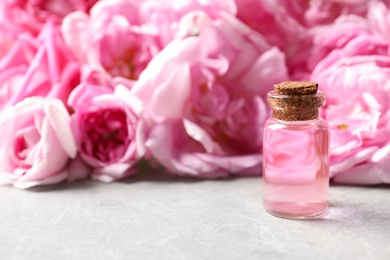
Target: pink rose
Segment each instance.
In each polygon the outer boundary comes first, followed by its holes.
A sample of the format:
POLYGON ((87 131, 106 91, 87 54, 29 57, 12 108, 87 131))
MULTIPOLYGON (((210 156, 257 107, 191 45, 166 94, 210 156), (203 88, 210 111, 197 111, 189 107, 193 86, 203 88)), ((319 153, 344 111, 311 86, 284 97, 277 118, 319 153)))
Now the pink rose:
POLYGON ((153 57, 160 51, 162 47, 158 40, 158 36, 159 32, 146 24, 143 24, 139 16, 141 1, 134 1, 116 0, 98 2, 91 11, 91 15, 81 12, 75 12, 67 16, 64 20, 62 27, 62 33, 67 44, 72 50, 81 62, 94 66, 97 69, 104 70, 114 77, 120 76, 132 80, 136 80, 142 71, 153 57))
POLYGON ((318 81, 321 87, 327 94, 327 104, 323 115, 329 124, 331 133, 331 174, 336 182, 367 184, 390 183, 390 176, 387 169, 390 159, 390 143, 388 138, 390 134, 389 122, 390 118, 390 58, 387 53, 389 43, 369 35, 361 35, 348 42, 344 48, 332 52, 317 65, 311 76, 311 80, 318 81))
MULTIPOLYGON (((80 157, 92 171, 92 178, 105 182, 109 182, 129 176, 136 172, 136 164, 142 156, 142 130, 139 121, 139 116, 142 106, 138 99, 131 95, 125 86, 121 85, 117 85, 114 92, 112 88, 113 84, 101 85, 105 81, 104 76, 95 71, 87 71, 82 82, 72 93, 69 100, 70 105, 74 108, 75 112, 72 116, 71 124, 76 140, 80 157)), ((88 168, 84 167, 76 160, 77 168, 72 163, 74 174, 76 179, 82 177, 88 168)))
POLYGON ((81 61, 109 73, 112 77, 121 77, 131 80, 137 80, 140 74, 146 67, 152 58, 160 52, 162 48, 178 36, 178 25, 181 18, 186 14, 193 11, 203 11, 217 18, 221 10, 233 14, 237 11, 233 0, 214 0, 202 1, 198 0, 180 1, 171 0, 162 1, 118 0, 98 2, 92 9, 90 15, 80 12, 72 13, 65 18, 62 27, 62 32, 67 44, 81 61))
POLYGON ((349 14, 357 14, 362 16, 366 14, 369 1, 363 0, 321 0, 303 1, 267 0, 263 1, 241 0, 236 0, 238 11, 237 17, 252 28, 263 34, 269 43, 280 48, 286 55, 286 61, 291 77, 298 80, 307 80, 313 68, 313 61, 308 65, 308 56, 317 55, 315 51, 312 51, 314 37, 321 26, 333 23, 340 15, 349 14))
POLYGON ((309 5, 305 12, 305 21, 308 26, 312 26, 322 24, 328 24, 332 23, 335 19, 341 15, 348 14, 354 14, 362 16, 366 15, 368 8, 370 2, 373 2, 377 0, 312 0, 309 5))
POLYGON ((79 81, 79 65, 66 48, 59 33, 51 22, 48 22, 42 29, 38 37, 34 38, 28 33, 19 35, 17 40, 8 52, 0 61, 0 109, 4 107, 13 105, 27 97, 38 96, 57 98, 61 99, 64 103, 67 101, 69 94, 79 81))
POLYGON ((306 60, 310 53, 311 47, 311 36, 304 22, 303 14, 308 6, 301 1, 267 1, 236 0, 238 10, 237 17, 250 27, 264 35, 267 41, 272 45, 276 46, 284 52, 286 56, 286 63, 288 67, 290 75, 295 79, 303 79, 308 72, 306 65, 306 60))
POLYGON ((238 11, 238 18, 253 28, 262 32, 272 30, 266 26, 271 24, 277 27, 272 29, 282 29, 291 32, 305 28, 311 28, 316 26, 330 24, 341 15, 350 14, 354 14, 362 16, 366 15, 370 2, 374 2, 377 0, 313 0, 309 1, 303 0, 294 1, 274 0, 252 1, 254 0, 236 0, 238 11), (290 27, 292 24, 299 27, 290 27))
POLYGON ((150 9, 159 10, 157 9, 168 11, 166 12, 176 13, 176 17, 180 20, 180 18, 189 13, 195 11, 202 11, 208 15, 212 18, 216 18, 220 17, 220 12, 222 11, 228 13, 232 15, 236 15, 237 11, 237 7, 234 0, 187 0, 183 1, 171 0, 166 0, 161 2, 157 4, 150 1, 149 2, 146 9, 152 8, 150 9))
POLYGON ((145 1, 141 11, 141 16, 151 24, 155 25, 158 29, 160 33, 159 37, 164 46, 177 37, 179 23, 182 17, 189 13, 196 11, 200 11, 207 14, 213 19, 219 18, 221 11, 235 16, 237 12, 237 7, 234 0, 187 0, 183 1, 171 0, 167 0, 163 1, 145 1))
POLYGON ((12 32, 11 32, 4 28, 0 25, 0 59, 4 57, 12 47, 16 39, 16 35, 12 32))
POLYGON ((69 125, 70 121, 69 115, 61 101, 57 99, 47 99, 39 97, 28 98, 5 110, 1 111, 0 116, 0 150, 2 161, 0 165, 0 184, 12 185, 19 188, 28 188, 39 185, 52 184, 60 182, 68 178, 68 174, 65 168, 68 161, 69 157, 74 158, 76 155, 76 145, 69 125))
POLYGON ((183 175, 187 174, 203 177, 215 177, 226 176, 230 173, 260 173, 262 138, 262 127, 269 113, 263 99, 266 93, 272 88, 272 84, 287 79, 284 57, 279 50, 268 45, 261 36, 225 12, 220 18, 214 20, 204 13, 196 12, 183 17, 180 30, 184 38, 174 41, 152 60, 135 85, 132 91, 145 102, 144 115, 145 124, 149 131, 145 144, 155 159, 172 172, 183 175), (190 36, 195 28, 198 32, 198 36, 190 36))
POLYGON ((309 57, 307 57, 308 68, 312 71, 317 64, 323 59, 331 52, 335 49, 339 49, 343 48, 352 40, 357 37, 366 35, 367 36, 372 34, 367 19, 354 15, 344 15, 335 20, 332 24, 317 28, 312 32, 314 33, 313 40, 313 48, 309 57))
POLYGON ((28 31, 35 35, 38 34, 45 22, 49 19, 56 21, 56 23, 60 23, 63 17, 72 12, 78 10, 86 12, 99 0, 3 0, 0 4, 0 23, 12 30, 20 32, 28 31))
POLYGON ((384 3, 382 2, 375 2, 371 3, 368 14, 368 20, 372 29, 373 32, 387 39, 388 40, 390 40, 390 4, 388 1, 384 3))

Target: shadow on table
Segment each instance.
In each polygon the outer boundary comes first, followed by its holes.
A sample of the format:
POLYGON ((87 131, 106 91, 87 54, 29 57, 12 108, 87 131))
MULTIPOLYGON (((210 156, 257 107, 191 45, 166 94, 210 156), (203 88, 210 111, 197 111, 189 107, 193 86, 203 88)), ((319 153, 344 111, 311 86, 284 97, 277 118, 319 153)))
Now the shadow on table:
POLYGON ((327 213, 320 217, 319 218, 310 220, 310 221, 323 222, 335 222, 344 223, 349 225, 353 225, 357 228, 362 225, 367 225, 375 220, 375 223, 384 223, 388 222, 388 214, 377 209, 367 207, 367 205, 361 205, 345 206, 341 206, 331 205, 327 213))
POLYGON ((335 183, 332 181, 331 180, 330 187, 344 187, 364 189, 364 188, 371 189, 373 188, 378 189, 390 189, 390 184, 385 184, 371 185, 367 185, 351 184, 335 183))
POLYGON ((287 221, 294 221, 323 224, 328 223, 344 223, 350 225, 352 224, 359 228, 359 225, 366 225, 374 220, 378 223, 386 223, 388 220, 388 214, 381 214, 380 211, 368 208, 363 205, 353 206, 342 206, 331 204, 327 212, 320 216, 306 219, 284 219, 287 221))
POLYGON ((386 212, 388 200, 378 201, 379 198, 384 198, 388 196, 387 192, 390 188, 390 185, 387 184, 366 186, 362 185, 351 185, 332 183, 331 182, 330 191, 334 195, 330 197, 329 207, 327 212, 320 216, 306 219, 297 219, 297 221, 310 222, 329 222, 356 223, 357 225, 364 224, 373 220, 373 219, 383 221, 382 223, 388 222, 389 217, 388 212, 386 212))

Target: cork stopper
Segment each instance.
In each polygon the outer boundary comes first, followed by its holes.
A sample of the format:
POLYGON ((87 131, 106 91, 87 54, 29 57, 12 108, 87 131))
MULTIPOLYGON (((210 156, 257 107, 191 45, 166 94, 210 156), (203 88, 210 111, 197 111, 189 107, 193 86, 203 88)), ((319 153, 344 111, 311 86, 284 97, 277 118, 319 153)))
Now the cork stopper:
POLYGON ((291 81, 287 81, 289 82, 284 82, 277 84, 274 85, 274 87, 276 94, 285 95, 313 95, 317 93, 318 87, 318 83, 312 82, 305 82, 291 81))
POLYGON ((318 90, 318 83, 312 82, 306 82, 291 81, 287 82, 284 82, 274 85, 275 90, 268 93, 267 99, 269 104, 273 109, 273 117, 280 120, 289 121, 301 121, 312 120, 318 118, 318 109, 325 104, 325 96, 323 92, 318 90))

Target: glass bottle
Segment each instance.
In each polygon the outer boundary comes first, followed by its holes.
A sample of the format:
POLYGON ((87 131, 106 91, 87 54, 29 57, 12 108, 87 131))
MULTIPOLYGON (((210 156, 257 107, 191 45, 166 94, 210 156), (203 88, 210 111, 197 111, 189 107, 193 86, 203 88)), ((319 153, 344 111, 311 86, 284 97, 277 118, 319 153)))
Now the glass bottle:
POLYGON ((313 82, 283 82, 274 86, 275 90, 268 93, 267 100, 273 111, 272 115, 265 124, 263 147, 263 204, 266 211, 273 215, 286 218, 308 218, 318 216, 325 212, 328 207, 329 167, 329 133, 328 126, 325 120, 319 117, 318 109, 325 104, 325 96, 323 92, 318 90, 318 84, 313 82))

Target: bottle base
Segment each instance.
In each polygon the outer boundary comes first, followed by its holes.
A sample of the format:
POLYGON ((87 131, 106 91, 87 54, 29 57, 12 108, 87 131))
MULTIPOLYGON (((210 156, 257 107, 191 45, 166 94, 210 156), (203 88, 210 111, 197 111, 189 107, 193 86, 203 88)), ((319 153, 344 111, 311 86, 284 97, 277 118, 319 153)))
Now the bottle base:
POLYGON ((270 214, 277 217, 291 219, 308 219, 317 218, 321 216, 327 212, 328 208, 328 202, 313 203, 299 202, 278 202, 268 201, 264 200, 263 203, 265 210, 270 214))

